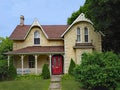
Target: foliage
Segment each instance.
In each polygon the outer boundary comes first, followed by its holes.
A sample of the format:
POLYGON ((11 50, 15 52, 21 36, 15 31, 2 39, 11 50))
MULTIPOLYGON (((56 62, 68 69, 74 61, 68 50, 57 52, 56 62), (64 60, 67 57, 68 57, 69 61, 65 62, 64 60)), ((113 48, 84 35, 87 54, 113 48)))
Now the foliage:
POLYGON ((120 20, 120 10, 119 12, 120 7, 119 2, 120 4, 120 0, 86 0, 85 4, 81 7, 80 8, 78 11, 72 13, 71 17, 68 18, 68 24, 70 24, 77 18, 79 14, 83 12, 84 14, 85 12, 86 17, 90 19, 94 24, 95 30, 100 31, 101 31, 107 36, 103 37, 103 50, 106 51, 110 51, 112 50, 117 53, 120 52, 120 49, 118 49, 120 45, 120 39, 119 41, 120 35, 120 24, 119 26, 120 20))
POLYGON ((42 75, 43 79, 49 79, 50 77, 50 72, 47 64, 44 64, 42 71, 42 75))
POLYGON ((20 76, 22 75, 17 76, 15 80, 41 80, 42 79, 41 75, 36 75, 28 74, 30 75, 26 75, 20 76))
POLYGON ((88 54, 83 54, 82 61, 81 65, 76 66, 75 71, 75 76, 78 81, 83 84, 84 88, 86 88, 90 90, 99 90, 99 89, 101 90, 113 88, 116 88, 117 86, 116 82, 119 80, 120 80, 120 58, 115 54, 111 52, 101 53, 94 52, 96 53, 88 54))
POLYGON ((75 63, 72 58, 71 60, 68 72, 70 75, 73 75, 73 70, 75 66, 75 63))
POLYGON ((8 58, 6 57, 8 56, 4 55, 4 53, 9 51, 13 49, 12 48, 13 43, 7 36, 6 38, 0 37, 0 60, 4 60, 8 58))
POLYGON ((11 79, 15 79, 17 75, 17 73, 16 69, 13 64, 10 64, 8 71, 8 78, 11 79))
POLYGON ((4 80, 8 78, 8 71, 7 60, 0 60, 0 80, 4 80))
POLYGON ((11 62, 9 67, 8 68, 7 60, 0 60, 0 80, 8 80, 15 79, 16 75, 17 75, 16 70, 12 63, 11 62))
POLYGON ((62 80, 69 80, 73 78, 74 78, 74 77, 68 74, 64 74, 63 76, 62 74, 62 78, 61 76, 62 80))

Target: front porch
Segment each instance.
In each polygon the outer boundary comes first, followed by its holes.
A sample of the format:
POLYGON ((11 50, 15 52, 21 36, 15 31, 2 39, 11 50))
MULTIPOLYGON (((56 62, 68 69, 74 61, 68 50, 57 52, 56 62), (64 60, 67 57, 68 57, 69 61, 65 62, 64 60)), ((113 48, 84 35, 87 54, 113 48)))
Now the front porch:
MULTIPOLYGON (((13 63, 17 71, 17 74, 22 74, 20 75, 29 74, 35 74, 37 75, 42 73, 42 68, 44 64, 47 64, 49 68, 51 76, 52 75, 54 74, 59 75, 64 73, 64 52, 60 52, 60 50, 56 52, 55 49, 56 47, 49 47, 49 50, 48 47, 41 48, 40 46, 37 46, 32 48, 33 50, 34 51, 28 50, 32 47, 28 48, 26 48, 14 51, 13 51, 6 53, 8 56, 8 65, 9 67, 10 60, 10 56, 13 56, 13 63), (44 50, 40 51, 40 49, 44 49, 47 50, 48 48, 48 52, 44 52, 44 50), (39 50, 39 52, 36 52, 36 50, 39 50), (34 48, 38 48, 37 49, 33 49, 34 48), (53 51, 50 51, 51 50, 53 51)), ((63 50, 62 49, 62 47, 59 47, 59 49, 63 50)), ((57 48, 58 50, 58 46, 57 48)))

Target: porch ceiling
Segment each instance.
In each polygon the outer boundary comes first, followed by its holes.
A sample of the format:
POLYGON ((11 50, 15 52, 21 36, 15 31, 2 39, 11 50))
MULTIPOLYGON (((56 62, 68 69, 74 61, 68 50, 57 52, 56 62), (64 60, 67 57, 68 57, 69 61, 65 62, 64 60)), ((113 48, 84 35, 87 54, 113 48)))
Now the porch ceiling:
POLYGON ((64 53, 64 46, 31 46, 17 50, 13 51, 11 51, 4 54, 12 55, 13 53, 13 55, 16 54, 39 54, 52 53, 64 53))

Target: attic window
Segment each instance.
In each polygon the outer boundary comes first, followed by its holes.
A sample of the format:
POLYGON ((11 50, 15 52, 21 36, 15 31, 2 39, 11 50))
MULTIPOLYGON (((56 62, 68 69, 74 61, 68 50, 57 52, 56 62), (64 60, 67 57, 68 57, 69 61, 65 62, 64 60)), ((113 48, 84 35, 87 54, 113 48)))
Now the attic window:
POLYGON ((40 44, 40 33, 37 31, 35 31, 34 34, 34 44, 40 44))

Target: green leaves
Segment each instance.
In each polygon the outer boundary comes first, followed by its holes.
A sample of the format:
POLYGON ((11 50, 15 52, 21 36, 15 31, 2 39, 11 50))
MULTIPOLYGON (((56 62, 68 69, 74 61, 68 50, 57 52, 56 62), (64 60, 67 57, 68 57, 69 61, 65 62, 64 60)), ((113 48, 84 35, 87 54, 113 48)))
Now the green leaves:
POLYGON ((73 71, 75 67, 75 63, 72 58, 71 60, 68 72, 70 75, 73 75, 73 71))
POLYGON ((81 65, 78 65, 75 69, 75 76, 78 81, 84 85, 84 88, 86 88, 90 90, 94 89, 97 90, 94 88, 102 88, 101 90, 104 88, 108 88, 108 89, 116 87, 116 81, 120 80, 120 58, 115 54, 111 52, 101 53, 95 52, 91 54, 89 52, 88 54, 86 53, 83 54, 82 61, 81 65))
POLYGON ((50 77, 50 72, 47 64, 44 64, 42 71, 42 75, 43 79, 49 79, 50 77))
POLYGON ((90 19, 93 23, 94 25, 95 31, 101 31, 107 36, 103 37, 103 50, 106 51, 111 51, 111 50, 117 53, 119 53, 120 51, 120 49, 118 49, 120 46, 120 39, 119 41, 120 35, 120 24, 119 26, 120 20, 120 7, 119 3, 120 5, 120 0, 86 0, 84 5, 82 7, 81 6, 79 10, 75 12, 69 17, 67 22, 69 23, 67 24, 72 24, 72 22, 81 14, 79 13, 84 13, 86 17, 90 19))
POLYGON ((6 55, 4 55, 4 53, 9 51, 12 50, 13 44, 13 43, 8 37, 4 38, 0 37, 0 60, 5 59, 7 59, 6 55))

